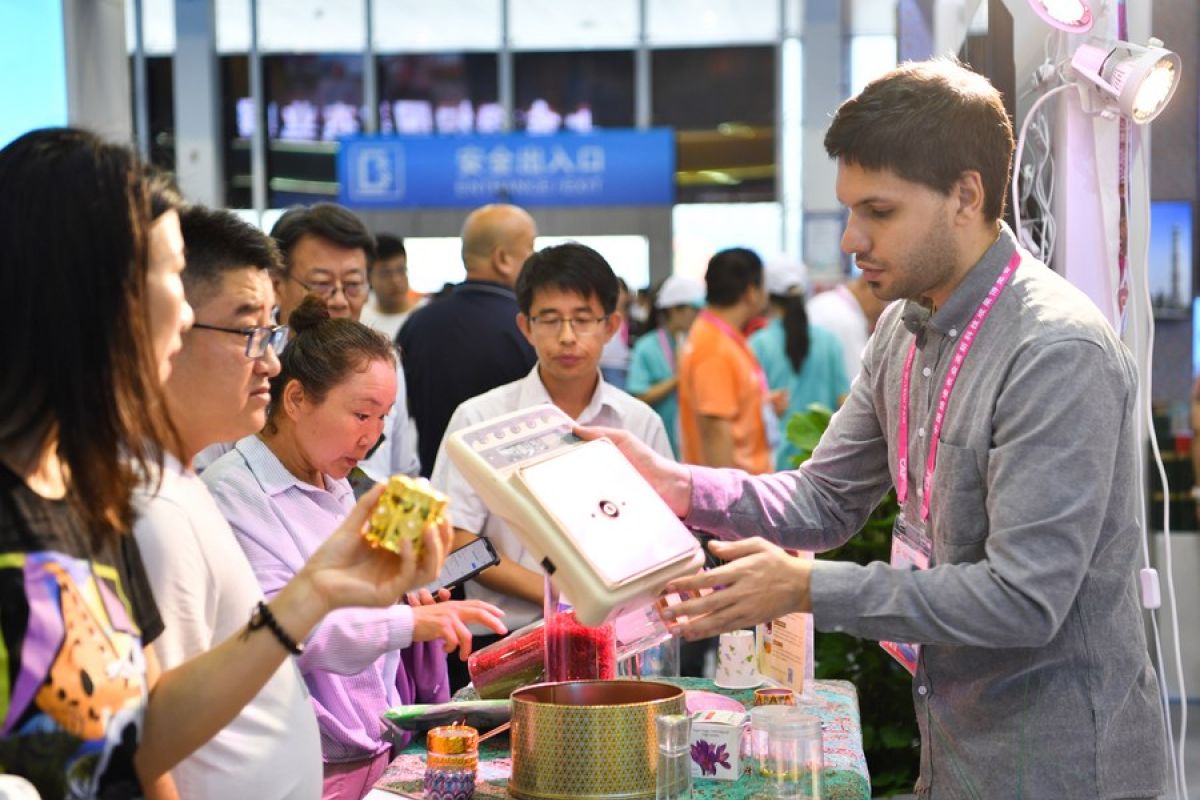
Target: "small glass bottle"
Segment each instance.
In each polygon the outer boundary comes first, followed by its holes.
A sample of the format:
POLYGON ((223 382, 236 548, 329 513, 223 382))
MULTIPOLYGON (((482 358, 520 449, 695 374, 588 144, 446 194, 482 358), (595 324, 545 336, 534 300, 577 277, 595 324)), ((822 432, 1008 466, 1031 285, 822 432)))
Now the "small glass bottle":
POLYGON ((690 747, 691 719, 689 715, 656 715, 657 743, 658 747, 656 769, 656 800, 692 800, 690 747))
POLYGON ((550 682, 585 680, 610 680, 616 677, 616 644, 614 628, 610 622, 594 627, 582 625, 576 618, 574 610, 570 604, 558 591, 547 576, 545 580, 545 678, 550 682))

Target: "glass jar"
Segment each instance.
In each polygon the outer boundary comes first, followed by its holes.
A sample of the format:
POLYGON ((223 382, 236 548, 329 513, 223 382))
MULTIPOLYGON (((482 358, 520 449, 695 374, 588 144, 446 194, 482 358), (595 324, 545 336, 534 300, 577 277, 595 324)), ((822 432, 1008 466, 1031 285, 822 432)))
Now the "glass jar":
POLYGON ((545 680, 552 682, 579 680, 615 679, 617 672, 615 627, 609 622, 596 627, 585 626, 576 619, 574 610, 567 599, 561 595, 547 576, 545 580, 544 616, 545 620, 545 680))
POLYGON ((468 659, 467 667, 478 696, 482 699, 507 699, 513 691, 523 686, 540 682, 544 679, 545 657, 545 632, 543 620, 538 620, 510 633, 504 638, 471 654, 468 659))

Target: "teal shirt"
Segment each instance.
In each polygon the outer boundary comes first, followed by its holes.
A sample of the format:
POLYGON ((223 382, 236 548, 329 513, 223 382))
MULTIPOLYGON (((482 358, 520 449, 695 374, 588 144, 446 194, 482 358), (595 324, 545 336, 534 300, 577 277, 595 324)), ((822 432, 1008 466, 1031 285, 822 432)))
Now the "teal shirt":
POLYGON ((781 319, 775 318, 766 327, 750 335, 749 345, 763 367, 770 390, 786 388, 790 403, 781 421, 781 442, 776 451, 776 469, 790 469, 798 450, 786 440, 786 422, 794 413, 801 412, 815 402, 836 411, 839 398, 848 394, 849 388, 841 345, 833 333, 817 326, 809 325, 809 352, 798 372, 794 370, 787 356, 784 332, 781 319))
MULTIPOLYGON (((653 386, 677 373, 677 361, 670 335, 666 333, 667 351, 663 347, 658 328, 641 336, 635 343, 630 355, 630 364, 625 389, 629 394, 640 396, 653 386)), ((662 419, 673 452, 678 460, 680 453, 678 422, 678 407, 677 392, 673 391, 669 395, 651 406, 662 419)))

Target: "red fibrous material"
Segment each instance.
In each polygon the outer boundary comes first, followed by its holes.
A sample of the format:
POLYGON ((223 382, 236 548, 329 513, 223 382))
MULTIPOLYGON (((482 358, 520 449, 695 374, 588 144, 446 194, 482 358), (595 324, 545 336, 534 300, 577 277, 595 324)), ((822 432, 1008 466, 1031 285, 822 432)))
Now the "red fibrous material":
POLYGON ((546 623, 546 679, 553 682, 576 680, 614 679, 616 675, 616 643, 613 625, 607 624, 596 627, 585 626, 578 622, 573 611, 562 611, 546 623))
POLYGON ((468 670, 478 695, 482 699, 504 699, 509 697, 513 691, 523 686, 539 682, 543 679, 545 652, 544 623, 539 621, 521 628, 497 642, 471 654, 468 660, 468 670))

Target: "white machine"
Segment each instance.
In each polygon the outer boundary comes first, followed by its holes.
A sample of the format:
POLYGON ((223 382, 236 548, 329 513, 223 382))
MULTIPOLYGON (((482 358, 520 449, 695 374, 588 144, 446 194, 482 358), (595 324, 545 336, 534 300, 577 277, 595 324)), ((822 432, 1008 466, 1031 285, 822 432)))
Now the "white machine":
POLYGON ((449 456, 491 511, 503 518, 542 565, 556 587, 572 601, 578 621, 589 626, 653 604, 669 580, 698 571, 704 555, 696 539, 614 445, 606 439, 585 442, 573 434, 574 422, 555 406, 546 404, 507 414, 450 435, 447 445, 449 456))

